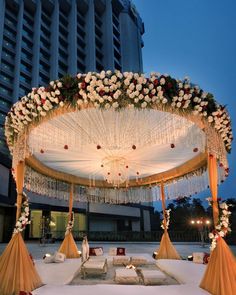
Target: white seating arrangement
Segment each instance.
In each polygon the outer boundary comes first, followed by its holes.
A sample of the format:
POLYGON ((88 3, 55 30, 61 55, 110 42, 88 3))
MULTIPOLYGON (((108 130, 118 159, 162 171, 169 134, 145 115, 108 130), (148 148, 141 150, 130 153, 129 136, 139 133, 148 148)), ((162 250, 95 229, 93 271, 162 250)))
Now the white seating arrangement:
POLYGON ((124 265, 122 266, 127 265, 130 263, 130 257, 128 256, 117 256, 113 257, 113 265, 115 266, 120 265, 124 265))
POLYGON ((98 275, 105 275, 107 272, 107 267, 108 269, 107 263, 107 259, 105 258, 98 259, 92 260, 94 259, 89 259, 82 264, 81 266, 81 270, 82 278, 85 278, 87 274, 98 275))
POLYGON ((141 256, 132 256, 130 261, 130 265, 131 264, 135 266, 138 266, 147 264, 147 259, 145 257, 141 256))
POLYGON ((138 284, 139 282, 139 278, 135 270, 133 269, 120 268, 115 270, 115 282, 121 284, 138 284))
POLYGON ((167 278, 165 274, 158 270, 149 270, 141 269, 141 271, 140 272, 145 286, 146 285, 156 285, 165 284, 167 278))

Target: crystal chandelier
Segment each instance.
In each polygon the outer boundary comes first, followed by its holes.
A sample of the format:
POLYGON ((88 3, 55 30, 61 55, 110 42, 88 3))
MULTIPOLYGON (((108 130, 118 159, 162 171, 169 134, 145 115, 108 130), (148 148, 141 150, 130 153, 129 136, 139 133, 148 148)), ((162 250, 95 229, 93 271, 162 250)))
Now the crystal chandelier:
POLYGON ((128 184, 129 174, 129 168, 127 159, 123 157, 115 156, 108 156, 104 158, 103 158, 101 166, 102 168, 102 173, 104 177, 104 178, 108 183, 113 185, 119 187, 120 184, 126 182, 126 184, 128 184))

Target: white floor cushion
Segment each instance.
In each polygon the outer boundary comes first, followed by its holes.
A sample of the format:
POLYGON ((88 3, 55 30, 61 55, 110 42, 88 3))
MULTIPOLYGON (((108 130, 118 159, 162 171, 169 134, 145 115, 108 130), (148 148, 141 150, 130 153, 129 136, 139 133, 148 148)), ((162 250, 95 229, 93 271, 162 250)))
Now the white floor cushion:
POLYGON ((130 263, 135 266, 143 265, 147 264, 147 259, 145 257, 141 256, 132 256, 131 259, 130 263))
POLYGON ((143 279, 145 285, 153 285, 164 284, 167 278, 165 274, 158 270, 146 270, 142 269, 141 271, 141 275, 143 279))
POLYGON ((115 280, 117 283, 124 284, 138 284, 139 282, 139 278, 135 270, 134 269, 130 269, 122 268, 120 269, 116 269, 115 272, 115 280))
POLYGON ((128 265, 130 262, 130 257, 126 256, 115 256, 117 257, 113 257, 113 265, 128 265))

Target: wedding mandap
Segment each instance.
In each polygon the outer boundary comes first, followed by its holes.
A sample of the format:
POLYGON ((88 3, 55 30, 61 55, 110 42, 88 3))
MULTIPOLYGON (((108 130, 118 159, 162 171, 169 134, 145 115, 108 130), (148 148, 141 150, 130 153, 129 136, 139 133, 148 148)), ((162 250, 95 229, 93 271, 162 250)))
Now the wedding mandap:
POLYGON ((73 201, 84 202, 96 202, 116 204, 162 201, 163 211, 163 234, 156 259, 181 259, 168 235, 169 213, 165 206, 165 200, 194 195, 210 187, 213 212, 214 229, 211 235, 212 243, 210 260, 201 282, 200 287, 213 294, 222 295, 232 295, 235 288, 236 268, 235 259, 223 238, 230 231, 226 205, 219 207, 217 192, 218 185, 225 181, 229 173, 227 155, 230 151, 233 138, 230 118, 225 106, 218 104, 212 94, 205 92, 187 78, 181 80, 157 73, 151 73, 148 77, 138 73, 114 71, 103 71, 99 73, 78 74, 75 78, 69 75, 54 81, 45 87, 33 88, 32 91, 15 103, 6 117, 5 132, 8 146, 12 156, 12 172, 16 182, 17 194, 17 202, 16 223, 11 240, 0 258, 0 268, 1 294, 7 295, 23 290, 29 292, 41 286, 42 282, 30 258, 21 233, 29 222, 29 201, 23 189, 39 194, 52 198, 68 200, 69 213, 65 237, 59 250, 69 258, 78 258, 78 250, 73 237, 73 201), (224 216, 220 215, 225 209, 224 216))

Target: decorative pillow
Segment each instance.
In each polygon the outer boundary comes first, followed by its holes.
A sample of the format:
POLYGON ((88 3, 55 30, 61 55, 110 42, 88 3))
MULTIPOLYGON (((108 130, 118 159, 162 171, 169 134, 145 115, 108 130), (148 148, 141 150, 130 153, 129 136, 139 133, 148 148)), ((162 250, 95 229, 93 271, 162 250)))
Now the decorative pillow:
POLYGON ((96 256, 95 249, 94 247, 90 247, 89 250, 89 256, 96 256))
POLYGON ((118 256, 125 255, 126 255, 125 252, 125 248, 119 247, 117 249, 117 254, 118 256))
POLYGON ((54 256, 53 257, 53 261, 56 263, 60 263, 64 262, 66 257, 65 254, 59 252, 55 252, 54 256))
POLYGON ((116 256, 117 254, 117 248, 113 247, 112 247, 110 248, 109 249, 109 256, 116 256))
POLYGON ((197 252, 193 253, 193 262, 196 263, 203 264, 203 259, 205 254, 202 252, 197 252))
POLYGON ((208 253, 204 253, 203 262, 204 264, 208 264, 210 256, 210 254, 208 253))
POLYGON ((100 249, 102 249, 97 252, 97 253, 101 253, 102 250, 102 254, 98 254, 100 255, 103 255, 103 248, 101 247, 90 247, 89 250, 89 256, 97 256, 96 251, 94 250, 100 249))
POLYGON ((103 248, 95 248, 95 252, 96 256, 102 256, 103 254, 103 248))

